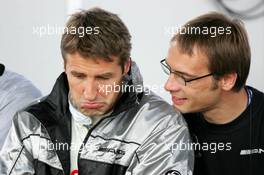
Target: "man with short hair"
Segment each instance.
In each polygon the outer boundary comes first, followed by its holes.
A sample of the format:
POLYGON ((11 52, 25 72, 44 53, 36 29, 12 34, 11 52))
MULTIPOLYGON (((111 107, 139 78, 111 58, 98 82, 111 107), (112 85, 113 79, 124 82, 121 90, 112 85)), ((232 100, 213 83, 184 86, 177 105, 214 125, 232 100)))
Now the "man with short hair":
POLYGON ((18 113, 14 120, 13 126, 0 158, 0 174, 16 174, 57 175, 61 174, 82 175, 164 175, 174 174, 179 175, 192 175, 193 151, 186 149, 181 150, 176 148, 181 144, 188 144, 190 140, 188 131, 185 121, 179 112, 175 113, 171 106, 153 93, 142 92, 143 85, 141 76, 135 63, 131 61, 130 56, 131 44, 129 31, 117 15, 98 8, 75 13, 67 23, 65 32, 62 37, 61 44, 61 50, 64 61, 65 72, 59 76, 51 93, 39 102, 18 113))
POLYGON ((194 142, 191 147, 195 150, 195 163, 194 174, 209 175, 255 175, 264 173, 264 134, 264 94, 256 89, 245 85, 249 71, 251 55, 247 35, 241 21, 235 19, 231 19, 219 13, 210 13, 198 17, 186 23, 183 28, 186 32, 179 32, 173 36, 167 57, 161 61, 162 66, 169 77, 165 85, 165 89, 171 94, 174 107, 183 113, 187 122, 194 142))
POLYGON ((7 136, 9 130, 11 126, 12 120, 16 112, 29 105, 29 103, 33 101, 37 98, 41 97, 41 92, 28 80, 23 76, 19 74, 9 70, 2 64, 0 62, 0 132, 0 151, 2 147, 7 136))

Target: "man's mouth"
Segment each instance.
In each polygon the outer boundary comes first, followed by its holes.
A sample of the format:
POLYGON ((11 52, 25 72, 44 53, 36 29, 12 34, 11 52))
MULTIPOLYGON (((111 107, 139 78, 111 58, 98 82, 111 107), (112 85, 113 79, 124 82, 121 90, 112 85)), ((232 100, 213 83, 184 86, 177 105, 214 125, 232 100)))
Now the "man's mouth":
POLYGON ((183 105, 187 100, 187 98, 181 98, 173 96, 172 95, 172 100, 175 105, 183 105))
POLYGON ((81 104, 81 108, 90 109, 98 109, 102 107, 103 107, 103 103, 93 102, 86 102, 81 104))

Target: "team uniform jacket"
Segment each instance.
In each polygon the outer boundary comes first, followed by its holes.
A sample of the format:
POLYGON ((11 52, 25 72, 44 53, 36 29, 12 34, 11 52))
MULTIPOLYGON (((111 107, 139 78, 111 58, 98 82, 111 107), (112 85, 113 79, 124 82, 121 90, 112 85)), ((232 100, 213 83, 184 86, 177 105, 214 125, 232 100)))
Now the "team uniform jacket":
MULTIPOLYGON (((111 115, 102 119, 94 126, 89 131, 84 140, 78 156, 78 165, 79 175, 191 175, 193 167, 193 151, 186 149, 179 149, 180 144, 188 144, 190 141, 188 129, 183 117, 168 104, 152 92, 147 93, 146 92, 125 92, 121 97, 115 106, 111 115)), ((69 110, 68 97, 69 89, 66 74, 62 73, 57 80, 51 93, 46 97, 16 114, 8 137, 0 154, 0 175, 70 175, 71 127, 71 114, 69 110)), ((142 86, 142 81, 141 76, 137 73, 137 69, 133 66, 129 77, 127 81, 130 86, 142 86)))

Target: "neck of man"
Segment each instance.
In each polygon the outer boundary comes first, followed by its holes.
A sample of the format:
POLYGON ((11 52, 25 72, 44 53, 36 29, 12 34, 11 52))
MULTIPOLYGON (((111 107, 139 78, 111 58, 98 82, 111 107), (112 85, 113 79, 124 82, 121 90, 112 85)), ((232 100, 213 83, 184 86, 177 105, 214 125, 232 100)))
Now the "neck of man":
POLYGON ((210 123, 217 124, 226 124, 231 122, 240 116, 247 107, 248 101, 248 96, 245 88, 243 88, 238 92, 231 91, 225 92, 223 92, 219 102, 212 109, 202 113, 206 121, 210 123))

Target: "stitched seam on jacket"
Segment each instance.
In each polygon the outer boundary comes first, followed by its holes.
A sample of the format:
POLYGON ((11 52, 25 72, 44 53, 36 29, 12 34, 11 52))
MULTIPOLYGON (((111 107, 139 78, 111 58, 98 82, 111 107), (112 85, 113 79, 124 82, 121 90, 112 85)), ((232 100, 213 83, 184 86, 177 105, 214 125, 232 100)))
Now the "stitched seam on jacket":
POLYGON ((97 135, 97 136, 92 135, 90 136, 94 138, 98 137, 104 140, 111 140, 118 141, 124 143, 131 144, 129 143, 135 144, 139 146, 142 145, 136 142, 130 141, 132 142, 117 139, 113 138, 105 138, 101 136, 97 135))
POLYGON ((21 151, 20 151, 18 156, 11 169, 9 175, 11 175, 12 172, 18 160, 19 159, 22 152, 24 148, 24 146, 22 146, 21 151))

